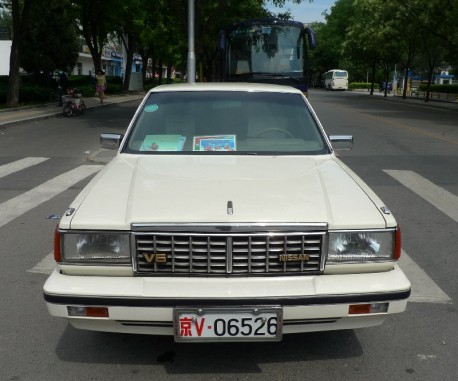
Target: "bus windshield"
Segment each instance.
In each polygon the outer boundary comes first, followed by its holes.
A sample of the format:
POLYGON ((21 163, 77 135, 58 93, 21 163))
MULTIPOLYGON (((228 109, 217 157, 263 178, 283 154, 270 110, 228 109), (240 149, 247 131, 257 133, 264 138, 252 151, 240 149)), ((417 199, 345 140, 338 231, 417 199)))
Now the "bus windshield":
POLYGON ((279 74, 297 77, 303 77, 303 71, 304 47, 302 34, 300 29, 296 27, 277 25, 254 25, 252 26, 243 26, 230 32, 228 39, 229 71, 229 75, 232 76, 251 74, 279 74))
POLYGON ((223 81, 249 82, 268 83, 293 86, 307 93, 307 39, 310 50, 315 47, 314 32, 302 23, 289 20, 272 19, 246 20, 229 28, 220 34, 220 46, 223 58, 222 77, 223 81))

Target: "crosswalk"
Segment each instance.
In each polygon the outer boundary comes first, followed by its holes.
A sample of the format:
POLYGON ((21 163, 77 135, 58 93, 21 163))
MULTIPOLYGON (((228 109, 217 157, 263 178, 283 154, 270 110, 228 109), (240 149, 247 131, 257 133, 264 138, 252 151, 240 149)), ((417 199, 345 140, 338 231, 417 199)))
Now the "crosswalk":
MULTIPOLYGON (((0 203, 0 228, 13 220, 70 188, 74 185, 99 171, 104 166, 98 165, 81 165, 44 182, 36 187, 6 201, 0 203)), ((433 183, 427 179, 412 171, 386 169, 383 171, 401 184, 421 197, 458 223, 458 197, 433 183)), ((408 302, 451 303, 451 299, 404 250, 399 264, 412 284, 412 294, 408 302)), ((50 158, 38 157, 27 157, 0 166, 0 181, 10 175, 31 167, 39 165, 46 165, 50 158)), ((33 273, 50 274, 55 266, 52 253, 43 253, 43 258, 34 266, 26 271, 33 273)))

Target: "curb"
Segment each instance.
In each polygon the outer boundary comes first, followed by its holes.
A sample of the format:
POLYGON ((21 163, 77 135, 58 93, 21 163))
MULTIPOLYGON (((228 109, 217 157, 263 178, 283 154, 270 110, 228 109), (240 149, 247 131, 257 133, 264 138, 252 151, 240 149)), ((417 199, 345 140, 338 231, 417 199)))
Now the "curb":
MULTIPOLYGON (((3 130, 9 127, 31 121, 36 120, 43 120, 57 117, 63 115, 62 108, 58 108, 59 112, 50 112, 45 114, 28 117, 21 118, 14 120, 4 122, 0 122, 0 130, 3 130)), ((120 103, 139 100, 143 99, 146 94, 140 94, 133 96, 125 96, 129 99, 123 99, 120 96, 117 100, 109 101, 103 104, 98 103, 86 106, 86 110, 106 106, 108 106, 120 103)), ((38 109, 50 106, 49 103, 44 105, 30 106, 26 106, 23 110, 38 109)), ((0 116, 3 113, 16 112, 21 111, 16 109, 8 109, 0 112, 0 116)))

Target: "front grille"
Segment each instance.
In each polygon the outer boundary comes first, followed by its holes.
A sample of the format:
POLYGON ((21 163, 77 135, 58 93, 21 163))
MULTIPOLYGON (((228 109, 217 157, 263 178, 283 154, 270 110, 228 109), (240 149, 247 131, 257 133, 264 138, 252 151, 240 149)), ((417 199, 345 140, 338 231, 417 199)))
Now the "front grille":
POLYGON ((298 274, 314 274, 322 271, 325 231, 318 232, 258 233, 254 232, 227 234, 180 232, 148 232, 134 233, 134 269, 137 274, 146 275, 152 275, 219 276, 289 275, 298 274))

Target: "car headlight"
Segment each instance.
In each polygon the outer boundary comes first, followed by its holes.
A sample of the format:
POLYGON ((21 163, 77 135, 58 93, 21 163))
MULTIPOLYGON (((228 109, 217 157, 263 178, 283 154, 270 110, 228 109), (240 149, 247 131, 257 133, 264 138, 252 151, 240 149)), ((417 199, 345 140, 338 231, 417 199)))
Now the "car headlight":
POLYGON ((399 229, 392 229, 390 230, 345 231, 337 231, 329 233, 329 243, 327 263, 349 263, 379 261, 387 261, 399 259, 400 254, 400 234, 399 229))
POLYGON ((60 262, 67 263, 111 264, 127 264, 131 262, 130 249, 130 237, 128 233, 87 232, 74 233, 72 232, 61 232, 60 237, 60 243, 58 244, 60 251, 56 257, 56 261, 60 255, 60 262))

